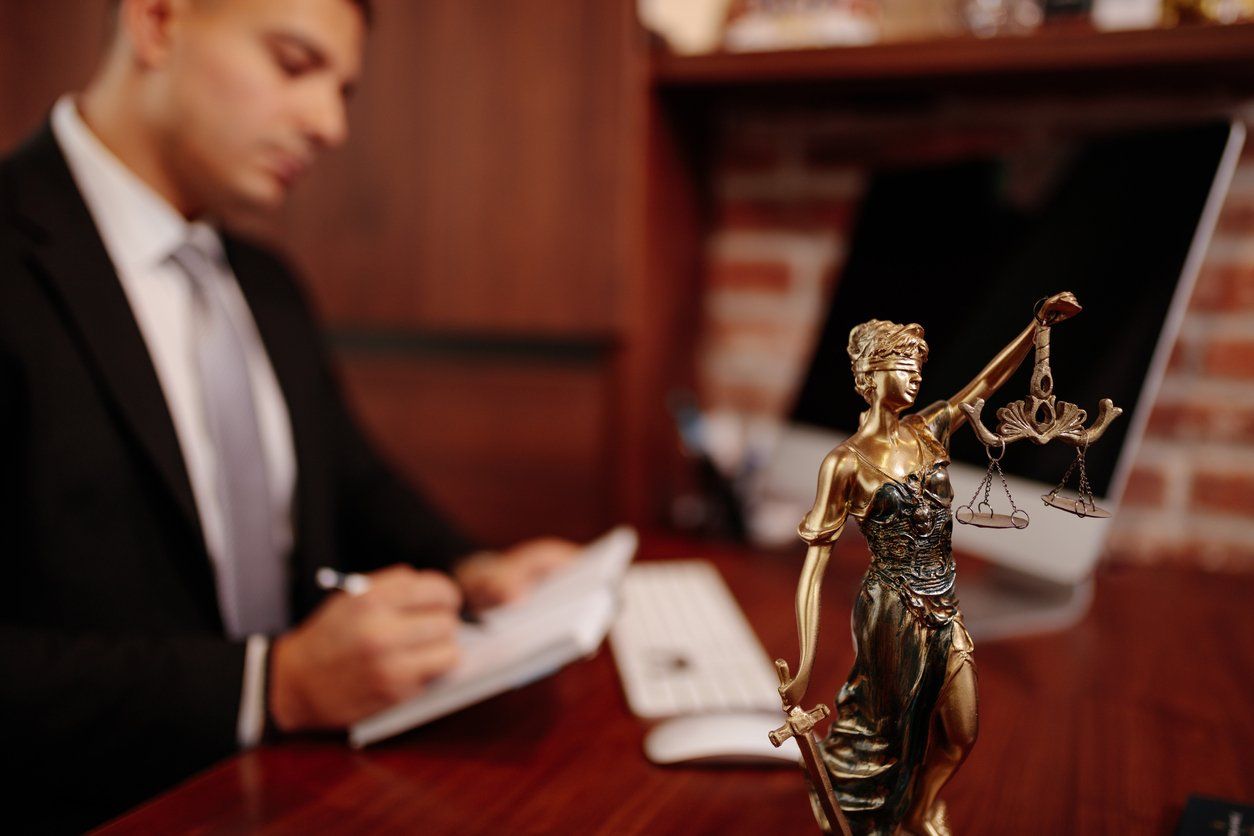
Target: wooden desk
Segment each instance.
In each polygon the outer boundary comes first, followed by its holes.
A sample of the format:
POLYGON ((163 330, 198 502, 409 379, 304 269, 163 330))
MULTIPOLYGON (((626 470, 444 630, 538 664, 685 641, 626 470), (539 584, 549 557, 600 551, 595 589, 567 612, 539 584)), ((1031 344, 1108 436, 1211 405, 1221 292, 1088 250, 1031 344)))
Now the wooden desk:
MULTIPOLYGON (((1250 801, 1254 793, 1254 580, 1172 569, 1109 569, 1099 575, 1094 609, 1081 625, 1061 635, 981 645, 976 636, 982 703, 980 740, 968 762, 944 794, 957 834, 1171 834, 1188 795, 1196 793, 1250 801)), ((790 768, 660 768, 647 763, 640 750, 644 724, 628 714, 608 648, 553 677, 359 753, 333 740, 303 740, 267 747, 228 760, 107 826, 108 834, 187 831, 505 833, 801 833, 814 832, 800 773, 790 768)), ((642 552, 648 558, 699 556, 715 560, 771 653, 796 657, 791 604, 798 560, 652 538, 642 552)), ((826 588, 824 645, 811 696, 830 700, 853 660, 847 628, 850 603, 864 559, 857 547, 845 550, 826 588)))

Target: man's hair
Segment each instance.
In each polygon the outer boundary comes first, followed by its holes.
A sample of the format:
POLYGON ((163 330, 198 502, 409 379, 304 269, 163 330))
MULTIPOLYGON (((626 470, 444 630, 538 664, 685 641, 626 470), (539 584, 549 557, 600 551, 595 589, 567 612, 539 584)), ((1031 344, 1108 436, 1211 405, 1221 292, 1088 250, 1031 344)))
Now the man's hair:
MULTIPOLYGON (((344 0, 358 8, 368 28, 373 23, 373 0, 344 0)), ((116 16, 117 8, 123 0, 110 0, 110 10, 116 21, 116 16)))

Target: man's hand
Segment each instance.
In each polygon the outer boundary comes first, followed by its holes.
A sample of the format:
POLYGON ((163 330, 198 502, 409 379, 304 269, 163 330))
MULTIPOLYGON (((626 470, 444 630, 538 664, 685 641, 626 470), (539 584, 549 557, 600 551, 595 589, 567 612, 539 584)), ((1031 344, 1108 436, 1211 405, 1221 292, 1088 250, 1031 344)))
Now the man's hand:
POLYGON ((453 668, 460 657, 456 637, 461 596, 455 584, 444 574, 397 565, 368 575, 370 587, 360 595, 337 593, 328 598, 305 622, 272 643, 269 690, 269 710, 281 732, 344 728, 365 717, 419 693, 429 681, 453 668))
POLYGON ((521 599, 544 577, 555 569, 575 559, 579 551, 577 544, 554 538, 543 538, 523 542, 503 552, 484 552, 473 555, 460 563, 454 571, 472 609, 481 609, 521 599))

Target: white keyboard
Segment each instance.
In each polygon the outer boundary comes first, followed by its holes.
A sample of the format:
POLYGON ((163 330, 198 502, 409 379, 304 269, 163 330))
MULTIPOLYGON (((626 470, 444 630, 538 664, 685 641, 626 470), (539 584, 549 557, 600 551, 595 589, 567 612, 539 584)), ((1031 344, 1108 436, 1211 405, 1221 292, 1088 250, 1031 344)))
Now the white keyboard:
POLYGON ((760 642, 716 569, 706 561, 671 561, 634 564, 627 572, 621 585, 621 610, 609 636, 630 709, 641 718, 658 718, 686 714, 780 709, 777 675, 760 642))

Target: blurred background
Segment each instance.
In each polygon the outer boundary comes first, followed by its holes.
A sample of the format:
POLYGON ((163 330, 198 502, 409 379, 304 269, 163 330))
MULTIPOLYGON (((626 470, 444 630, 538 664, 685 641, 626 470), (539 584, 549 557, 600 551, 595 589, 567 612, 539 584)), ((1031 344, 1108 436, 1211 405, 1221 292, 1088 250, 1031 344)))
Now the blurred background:
MULTIPOLYGON (((617 520, 729 532, 718 476, 744 474, 790 410, 841 269, 870 167, 893 162, 949 161, 1015 148, 1029 164, 1069 135, 1219 115, 1254 117, 1254 1, 886 0, 380 0, 347 148, 322 161, 280 218, 242 222, 283 250, 304 275, 359 415, 394 461, 475 535, 497 544, 541 532, 590 537, 617 520), (680 437, 693 413, 704 417, 702 444, 680 437)), ((1254 572, 1254 151, 1246 151, 1232 184, 1110 539, 1109 560, 1189 563, 1220 571, 1254 572)), ((44 120, 56 96, 85 83, 106 32, 105 0, 0 0, 0 152, 6 153, 44 120)), ((1027 309, 1007 314, 1017 328, 1027 309)))

